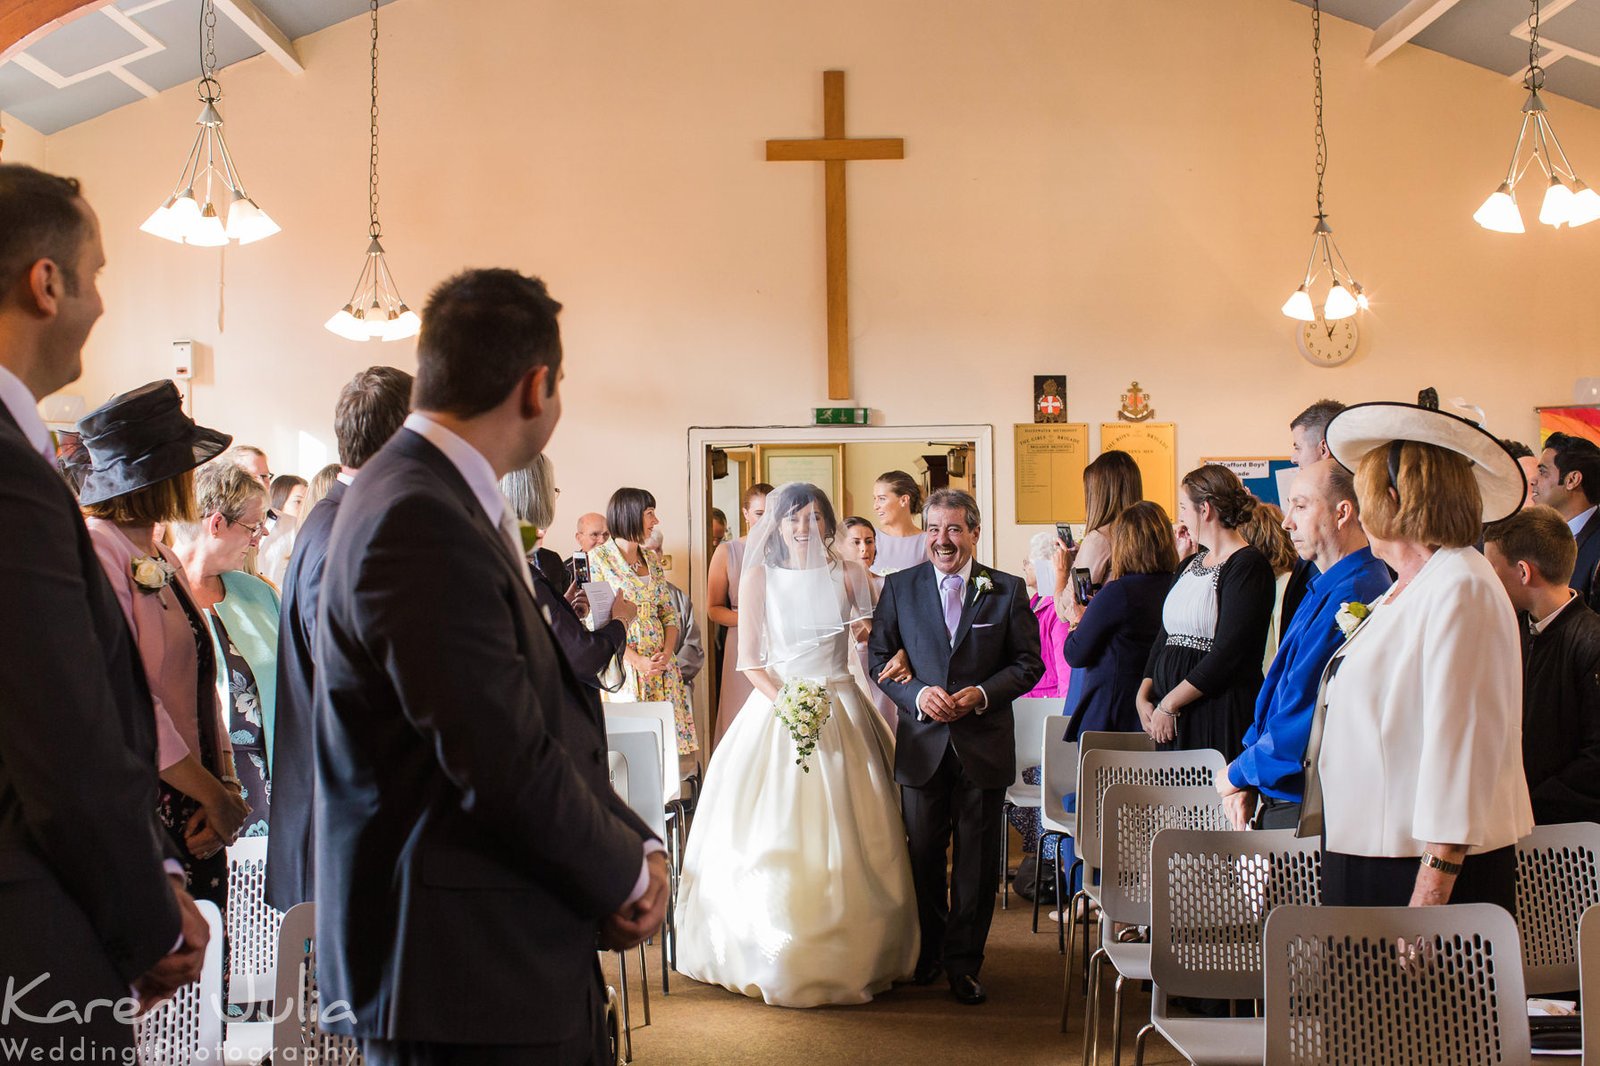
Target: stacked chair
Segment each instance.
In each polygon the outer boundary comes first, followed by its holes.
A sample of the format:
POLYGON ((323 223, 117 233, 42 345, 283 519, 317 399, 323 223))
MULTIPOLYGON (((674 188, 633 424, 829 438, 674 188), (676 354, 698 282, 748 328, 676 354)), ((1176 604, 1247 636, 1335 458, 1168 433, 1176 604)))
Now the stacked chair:
MULTIPOLYGON (((1043 765, 1042 750, 1039 741, 1046 722, 1061 721, 1060 731, 1064 733, 1066 719, 1050 713, 1061 706, 1060 698, 1019 698, 1013 702, 1016 773, 1014 782, 1006 791, 1002 810, 1006 815, 1014 808, 1041 808, 1042 786, 1027 784, 1022 778, 1026 768, 1043 765)), ((1003 816, 1001 824, 1002 848, 1001 882, 1002 886, 1002 909, 1008 909, 1010 892, 1009 867, 1009 846, 1010 836, 1007 821, 1003 816)), ((1037 932, 1037 893, 1039 879, 1036 871, 1035 885, 1034 928, 1037 932)))

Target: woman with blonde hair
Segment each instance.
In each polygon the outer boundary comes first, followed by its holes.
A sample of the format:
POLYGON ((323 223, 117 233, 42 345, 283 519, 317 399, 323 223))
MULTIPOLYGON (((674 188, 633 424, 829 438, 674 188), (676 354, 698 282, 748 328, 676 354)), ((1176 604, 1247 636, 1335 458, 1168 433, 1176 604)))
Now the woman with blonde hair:
POLYGON ((1299 557, 1284 525, 1284 513, 1277 505, 1259 501, 1254 511, 1241 530, 1246 540, 1267 558, 1275 576, 1275 600, 1268 631, 1263 661, 1263 670, 1268 669, 1280 643, 1280 621, 1285 594, 1299 557))

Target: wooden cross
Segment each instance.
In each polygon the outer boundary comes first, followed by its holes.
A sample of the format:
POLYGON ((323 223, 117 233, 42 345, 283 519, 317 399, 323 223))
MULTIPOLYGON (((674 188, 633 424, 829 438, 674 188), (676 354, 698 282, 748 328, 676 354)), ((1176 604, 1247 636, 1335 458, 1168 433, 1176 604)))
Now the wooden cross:
POLYGON ((903 159, 905 146, 901 138, 851 139, 845 136, 844 71, 824 71, 824 137, 817 139, 767 141, 767 161, 820 161, 824 163, 828 348, 828 398, 836 400, 850 398, 848 303, 846 161, 859 160, 903 159))

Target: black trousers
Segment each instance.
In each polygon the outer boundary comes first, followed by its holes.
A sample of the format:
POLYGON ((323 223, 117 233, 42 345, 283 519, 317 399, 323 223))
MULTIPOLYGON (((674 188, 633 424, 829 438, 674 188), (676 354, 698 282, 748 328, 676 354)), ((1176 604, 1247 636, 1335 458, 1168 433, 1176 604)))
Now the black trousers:
POLYGON ((570 1040, 556 1043, 513 1045, 479 1045, 365 1038, 361 1040, 362 1055, 367 1066, 557 1066, 607 1066, 614 1061, 605 1020, 603 995, 597 987, 590 996, 590 1029, 570 1040))
POLYGON ((941 962, 950 978, 979 974, 993 913, 995 895, 999 886, 1004 790, 978 788, 966 774, 952 747, 947 746, 943 759, 931 779, 922 787, 902 786, 902 812, 907 831, 921 933, 921 960, 941 962), (945 855, 954 840, 947 884, 945 855))
MULTIPOLYGON (((1327 851, 1325 839, 1322 869, 1322 904, 1330 906, 1406 906, 1410 902, 1418 871, 1419 857, 1378 857, 1356 856, 1327 851)), ((1515 915, 1516 859, 1514 844, 1490 852, 1468 855, 1452 889, 1449 903, 1495 903, 1515 915)))
POLYGON ((1262 830, 1292 829, 1297 827, 1301 811, 1301 803, 1276 799, 1263 796, 1256 817, 1256 828, 1262 830))

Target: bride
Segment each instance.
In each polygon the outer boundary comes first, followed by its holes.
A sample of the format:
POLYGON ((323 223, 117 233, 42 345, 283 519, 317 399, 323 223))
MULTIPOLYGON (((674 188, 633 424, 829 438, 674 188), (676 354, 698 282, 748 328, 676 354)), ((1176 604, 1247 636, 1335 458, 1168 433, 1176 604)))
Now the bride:
POLYGON ((918 922, 906 842, 893 775, 893 736, 848 671, 852 635, 863 640, 872 615, 869 575, 857 562, 841 560, 833 549, 836 518, 826 495, 810 484, 790 483, 776 489, 748 540, 739 593, 741 619, 737 665, 755 687, 711 759, 684 860, 678 908, 678 970, 692 978, 788 1007, 863 1003, 912 972, 918 953, 918 922), (781 695, 804 690, 806 680, 822 686, 831 707, 809 754, 776 712, 781 695))

